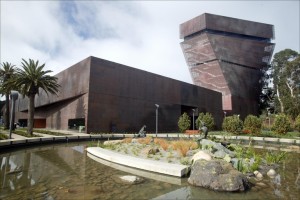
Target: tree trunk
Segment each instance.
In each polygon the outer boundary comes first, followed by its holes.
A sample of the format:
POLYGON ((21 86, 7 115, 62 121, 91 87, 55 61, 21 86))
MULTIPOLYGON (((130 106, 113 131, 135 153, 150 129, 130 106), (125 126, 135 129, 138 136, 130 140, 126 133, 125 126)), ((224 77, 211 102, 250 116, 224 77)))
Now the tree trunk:
POLYGON ((34 117, 35 108, 34 104, 35 96, 36 95, 32 94, 29 97, 28 112, 28 128, 27 133, 32 135, 33 133, 34 117))
POLYGON ((287 85, 290 91, 291 97, 294 98, 295 98, 293 91, 294 91, 293 87, 289 85, 288 81, 286 81, 286 85, 287 85))
POLYGON ((6 100, 5 98, 5 107, 4 122, 4 127, 5 129, 9 129, 9 120, 10 122, 9 118, 10 114, 9 116, 9 106, 10 108, 9 104, 10 100, 9 102, 9 96, 8 92, 5 96, 6 100))
POLYGON ((278 88, 278 85, 277 87, 277 96, 280 103, 281 113, 284 113, 284 106, 282 101, 280 95, 278 88))

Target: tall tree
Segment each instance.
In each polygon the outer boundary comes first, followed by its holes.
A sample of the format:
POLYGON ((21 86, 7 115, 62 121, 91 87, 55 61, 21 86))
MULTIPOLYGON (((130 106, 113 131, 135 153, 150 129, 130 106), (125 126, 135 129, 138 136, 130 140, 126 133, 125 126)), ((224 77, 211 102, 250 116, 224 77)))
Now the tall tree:
POLYGON ((28 111, 28 128, 27 132, 32 135, 33 129, 34 116, 35 108, 35 95, 39 95, 39 91, 41 90, 45 91, 48 96, 48 93, 57 94, 60 86, 57 82, 57 78, 53 76, 47 75, 53 71, 49 70, 44 71, 45 64, 39 65, 39 61, 35 61, 30 58, 28 62, 22 58, 22 69, 18 69, 16 74, 16 78, 14 79, 14 83, 19 90, 19 91, 23 96, 27 96, 29 98, 28 111))
POLYGON ((286 49, 275 54, 272 63, 272 73, 271 73, 273 80, 275 96, 275 110, 292 116, 294 119, 300 112, 300 103, 299 97, 300 93, 299 89, 300 85, 300 54, 297 52, 290 49, 286 49))
POLYGON ((0 93, 5 96, 5 104, 4 121, 4 125, 5 129, 9 129, 9 95, 12 89, 13 89, 13 85, 8 84, 13 78, 16 71, 15 65, 11 65, 13 64, 7 62, 3 62, 1 65, 0 72, 0 82, 1 80, 0 89, 0 93))
POLYGON ((274 110, 274 91, 272 87, 271 86, 271 80, 270 73, 271 65, 266 65, 268 66, 263 67, 260 71, 262 75, 260 81, 259 80, 261 92, 259 98, 259 104, 260 112, 267 111, 273 112, 274 110))

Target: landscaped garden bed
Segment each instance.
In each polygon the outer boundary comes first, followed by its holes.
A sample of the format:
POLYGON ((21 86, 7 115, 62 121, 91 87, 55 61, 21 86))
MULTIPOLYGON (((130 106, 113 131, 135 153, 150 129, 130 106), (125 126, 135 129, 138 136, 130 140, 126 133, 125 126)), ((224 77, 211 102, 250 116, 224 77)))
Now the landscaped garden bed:
POLYGON ((198 142, 194 140, 168 140, 157 138, 145 137, 147 138, 126 138, 122 140, 105 141, 103 144, 99 142, 90 143, 90 146, 97 146, 125 155, 162 162, 186 165, 191 167, 191 177, 189 177, 189 183, 193 185, 199 186, 221 191, 243 191, 254 186, 256 189, 260 187, 259 185, 266 185, 262 181, 263 177, 275 178, 277 174, 276 170, 287 155, 286 152, 268 151, 264 153, 257 153, 250 145, 246 148, 239 145, 226 143, 221 143, 203 139, 198 142), (197 176, 208 176, 210 173, 208 180, 218 180, 218 183, 207 181, 198 181, 204 179, 197 176), (209 171, 218 169, 216 174, 209 171), (204 173, 198 173, 203 170, 208 170, 204 173), (235 181, 232 185, 227 182, 235 181), (216 176, 214 179, 210 176, 216 176), (223 183, 223 180, 228 181, 223 183))

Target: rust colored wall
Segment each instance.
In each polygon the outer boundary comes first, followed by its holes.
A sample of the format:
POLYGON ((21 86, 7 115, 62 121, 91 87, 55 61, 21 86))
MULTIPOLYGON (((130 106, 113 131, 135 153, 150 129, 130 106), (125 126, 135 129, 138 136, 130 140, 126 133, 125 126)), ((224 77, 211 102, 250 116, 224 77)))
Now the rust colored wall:
POLYGON ((180 38, 185 38, 181 45, 182 49, 193 80, 194 84, 216 91, 221 92, 223 96, 222 99, 223 110, 233 114, 239 114, 243 117, 249 114, 258 114, 258 101, 260 90, 259 80, 261 77, 260 69, 269 63, 273 52, 274 46, 270 41, 274 34, 272 25, 221 16, 205 13, 180 25, 180 38))
POLYGON ((180 39, 182 39, 198 32, 205 29, 210 29, 218 31, 227 32, 258 37, 267 38, 274 38, 274 29, 273 25, 262 23, 234 18, 223 16, 206 13, 203 14, 185 22, 180 25, 180 39))
POLYGON ((194 107, 198 107, 200 111, 205 111, 210 112, 216 117, 218 126, 220 126, 222 113, 221 109, 221 94, 189 84, 161 76, 115 63, 92 57, 91 66, 91 70, 89 99, 88 132, 101 131, 110 131, 113 125, 119 131, 124 132, 137 131, 145 124, 147 127, 147 131, 155 131, 156 108, 154 104, 159 104, 158 125, 159 131, 178 131, 177 123, 178 119, 181 114, 181 105, 194 107))
MULTIPOLYGON (((68 119, 85 118, 86 132, 109 132, 113 131, 124 132, 136 132, 145 124, 148 132, 155 132, 155 104, 159 104, 158 125, 159 132, 166 131, 178 131, 177 122, 180 115, 185 111, 192 115, 191 109, 195 107, 201 112, 209 112, 213 114, 216 119, 217 126, 220 126, 223 114, 221 104, 221 94, 210 90, 140 70, 112 62, 93 57, 90 57, 65 70, 57 75, 59 84, 62 86, 58 96, 54 95, 47 96, 43 92, 36 100, 36 106, 35 119, 46 119, 46 127, 53 129, 68 129, 68 119), (181 106, 185 106, 184 110, 181 106)), ((17 119, 27 119, 27 99, 19 99, 17 105, 17 119)))
MULTIPOLYGON (((87 109, 89 81, 90 71, 90 58, 88 58, 72 66, 56 75, 58 82, 61 86, 60 91, 57 95, 46 95, 45 92, 40 92, 40 95, 35 97, 35 103, 36 107, 35 114, 35 119, 46 119, 46 128, 59 129, 68 129, 68 119, 80 118, 84 118, 87 120, 87 115, 88 111, 87 109)), ((27 113, 28 111, 27 106, 28 102, 28 98, 23 99, 19 98, 16 104, 16 119, 27 119, 27 113)))

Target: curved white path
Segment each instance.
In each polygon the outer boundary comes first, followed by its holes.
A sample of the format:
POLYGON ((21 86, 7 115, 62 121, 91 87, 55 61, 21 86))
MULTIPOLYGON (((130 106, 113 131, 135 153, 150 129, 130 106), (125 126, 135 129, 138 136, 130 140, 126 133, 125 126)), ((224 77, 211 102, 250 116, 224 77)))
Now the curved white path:
POLYGON ((169 175, 174 176, 181 177, 185 175, 189 172, 189 167, 184 165, 167 163, 159 161, 149 160, 150 159, 139 158, 114 152, 109 150, 98 147, 87 147, 87 152, 95 156, 111 162, 135 168, 153 172, 169 175))

